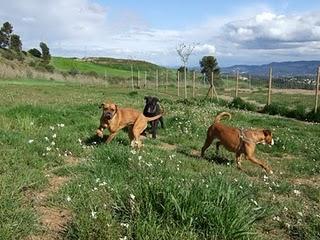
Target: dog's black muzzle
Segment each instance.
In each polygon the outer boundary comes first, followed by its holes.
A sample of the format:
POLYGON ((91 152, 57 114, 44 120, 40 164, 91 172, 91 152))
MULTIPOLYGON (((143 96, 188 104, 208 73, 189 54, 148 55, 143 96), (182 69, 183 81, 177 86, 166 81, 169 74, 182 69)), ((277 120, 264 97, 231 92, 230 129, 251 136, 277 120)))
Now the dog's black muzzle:
POLYGON ((113 115, 111 112, 105 112, 104 114, 104 118, 106 118, 108 120, 112 119, 113 115))

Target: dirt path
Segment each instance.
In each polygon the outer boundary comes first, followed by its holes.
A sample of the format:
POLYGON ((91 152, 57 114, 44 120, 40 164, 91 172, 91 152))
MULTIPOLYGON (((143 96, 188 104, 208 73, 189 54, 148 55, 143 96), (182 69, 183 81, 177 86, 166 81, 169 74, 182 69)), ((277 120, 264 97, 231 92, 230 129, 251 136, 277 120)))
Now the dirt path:
MULTIPOLYGON (((26 192, 25 195, 28 200, 32 202, 33 206, 39 217, 39 221, 42 227, 42 231, 40 234, 28 236, 26 239, 29 240, 43 240, 62 239, 61 234, 72 218, 72 212, 69 210, 64 208, 49 206, 48 202, 49 198, 60 190, 71 178, 67 176, 58 176, 50 172, 46 172, 45 174, 48 179, 48 187, 39 192, 34 191, 26 192)), ((72 156, 68 156, 64 159, 65 164, 59 167, 71 166, 75 166, 80 162, 78 158, 72 156)))

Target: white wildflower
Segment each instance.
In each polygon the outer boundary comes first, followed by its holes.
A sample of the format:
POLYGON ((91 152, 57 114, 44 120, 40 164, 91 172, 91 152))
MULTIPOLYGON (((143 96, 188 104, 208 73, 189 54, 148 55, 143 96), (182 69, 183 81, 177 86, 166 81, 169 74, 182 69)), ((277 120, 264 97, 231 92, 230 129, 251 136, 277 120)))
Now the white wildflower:
POLYGON ((135 200, 135 196, 132 194, 130 194, 130 198, 133 200, 135 200))
POLYGON ((51 151, 51 147, 47 146, 49 147, 46 147, 46 151, 51 151))
POLYGON ((71 197, 69 196, 68 195, 66 199, 69 203, 71 201, 71 197))
POLYGON ((34 142, 34 141, 35 140, 31 139, 27 142, 30 144, 34 142))
POLYGON ((44 140, 49 141, 49 138, 47 137, 44 138, 46 139, 44 140))
POLYGON ((127 228, 129 227, 129 224, 127 223, 120 223, 120 226, 127 228))
POLYGON ((54 126, 50 126, 50 128, 49 126, 50 130, 54 131, 53 130, 55 129, 54 126))
POLYGON ((301 194, 301 192, 300 191, 295 189, 294 191, 293 189, 293 191, 296 196, 300 196, 301 194))
POLYGON ((97 218, 96 214, 98 213, 92 210, 91 212, 91 216, 94 220, 95 219, 97 218))

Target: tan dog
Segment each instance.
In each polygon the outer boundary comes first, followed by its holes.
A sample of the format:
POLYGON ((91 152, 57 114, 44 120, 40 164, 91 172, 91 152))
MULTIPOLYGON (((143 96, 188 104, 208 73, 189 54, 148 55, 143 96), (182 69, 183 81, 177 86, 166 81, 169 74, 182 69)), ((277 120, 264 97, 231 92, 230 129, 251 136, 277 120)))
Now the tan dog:
POLYGON ((144 116, 140 111, 134 109, 128 108, 120 108, 115 104, 111 102, 106 102, 101 104, 100 108, 102 108, 102 115, 100 119, 100 125, 96 132, 97 135, 102 138, 103 136, 103 131, 106 127, 109 130, 110 134, 105 142, 109 143, 116 136, 117 132, 123 128, 128 126, 129 138, 131 142, 131 146, 140 148, 142 144, 141 145, 140 134, 146 129, 148 121, 153 121, 161 117, 161 114, 154 117, 149 118, 144 116))
POLYGON ((228 116, 231 120, 231 114, 227 112, 223 112, 218 114, 214 120, 214 122, 208 129, 207 133, 207 137, 201 152, 201 156, 203 157, 206 150, 211 144, 215 138, 220 140, 216 144, 216 153, 218 154, 220 144, 223 145, 228 151, 236 153, 236 159, 237 167, 241 170, 243 170, 241 166, 241 155, 244 154, 247 159, 254 163, 259 165, 263 168, 269 173, 273 173, 272 172, 271 168, 261 161, 255 158, 254 153, 256 144, 261 143, 266 143, 270 145, 274 144, 271 131, 266 129, 258 130, 243 130, 236 128, 224 125, 220 123, 220 119, 225 116, 228 116))

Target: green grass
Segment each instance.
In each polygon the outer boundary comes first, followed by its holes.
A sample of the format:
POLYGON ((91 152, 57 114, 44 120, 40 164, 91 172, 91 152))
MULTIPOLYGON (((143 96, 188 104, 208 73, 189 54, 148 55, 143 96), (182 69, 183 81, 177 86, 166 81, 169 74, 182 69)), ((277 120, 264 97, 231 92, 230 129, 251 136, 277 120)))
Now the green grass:
MULTIPOLYGON (((146 139, 142 150, 133 153, 125 132, 119 133, 111 144, 90 144, 100 117, 99 103, 110 98, 121 106, 143 109, 144 95, 153 94, 150 90, 138 90, 136 94, 130 94, 128 89, 90 85, 82 86, 51 81, 21 81, 0 81, 0 220, 0 239, 23 239, 28 236, 41 234, 44 230, 40 225, 38 212, 34 210, 37 204, 28 193, 42 191, 48 188, 47 173, 69 177, 70 181, 57 192, 51 195, 45 206, 70 209, 73 213, 72 220, 61 235, 65 239, 118 239, 126 237, 132 239, 319 239, 320 215, 319 192, 320 150, 317 145, 320 132, 320 126, 262 114, 228 109, 208 100, 181 101, 164 94, 156 94, 161 98, 165 113, 166 128, 159 130, 158 140, 146 139), (266 177, 261 168, 245 161, 243 165, 248 174, 238 171, 233 163, 234 155, 223 149, 221 155, 229 160, 220 164, 214 162, 214 147, 209 148, 205 156, 213 162, 195 157, 194 151, 200 149, 205 138, 207 128, 212 122, 215 115, 221 111, 230 111, 233 117, 227 124, 244 128, 255 127, 272 129, 276 143, 273 147, 257 146, 257 157, 268 161, 276 174, 266 177), (72 151, 72 156, 79 160, 79 164, 67 165, 65 151, 72 151), (173 144, 177 148, 167 149, 159 147, 165 143, 173 144)), ((175 88, 168 91, 175 92, 175 88)))

